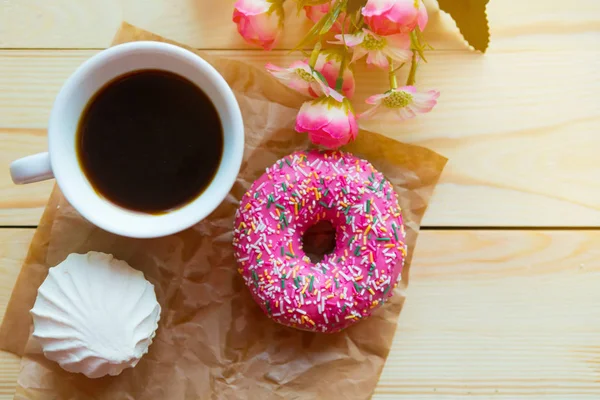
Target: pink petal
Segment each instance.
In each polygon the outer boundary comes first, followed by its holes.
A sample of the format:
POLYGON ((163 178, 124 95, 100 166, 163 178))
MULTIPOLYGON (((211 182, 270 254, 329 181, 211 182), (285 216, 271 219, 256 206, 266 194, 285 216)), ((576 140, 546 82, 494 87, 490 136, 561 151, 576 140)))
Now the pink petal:
POLYGON ((397 34, 386 36, 385 38, 387 42, 389 47, 392 47, 398 49, 410 49, 411 43, 410 39, 410 35, 403 33, 399 33, 401 34, 397 34))
POLYGON ((387 36, 399 33, 404 29, 393 21, 390 20, 385 17, 379 17, 376 19, 372 19, 368 21, 369 26, 371 27, 373 31, 379 35, 383 36, 387 36))
POLYGON ((384 98, 389 97, 389 94, 378 94, 369 97, 364 101, 368 104, 371 104, 376 105, 381 104, 381 102, 384 98))
POLYGON ((362 10, 362 15, 365 17, 378 16, 383 14, 391 9, 395 5, 396 0, 368 0, 366 5, 362 10))
POLYGON ((409 106, 406 107, 408 108, 415 113, 419 113, 424 114, 429 112, 435 107, 436 103, 432 104, 420 104, 415 102, 409 106))
POLYGON ((321 83, 319 79, 315 78, 316 80, 310 83, 309 90, 309 94, 311 97, 318 98, 323 96, 327 96, 323 89, 323 86, 326 86, 321 83))
POLYGON ((416 94, 417 92, 417 90, 415 86, 405 86, 398 88, 397 91, 403 91, 407 92, 411 94, 416 94))
POLYGON ((381 107, 381 105, 375 105, 377 106, 372 107, 358 116, 359 119, 363 120, 370 119, 374 117, 378 114, 379 114, 381 107))
MULTIPOLYGON (((315 70, 321 73, 325 78, 330 88, 336 88, 337 80, 340 73, 341 62, 332 57, 327 58, 323 53, 319 57, 315 65, 315 70)), ((343 80, 342 87, 342 91, 343 95, 349 98, 353 96, 355 88, 354 73, 348 68, 345 69, 342 75, 343 80)))
POLYGON ((328 149, 335 149, 344 145, 348 143, 348 138, 337 138, 331 137, 328 133, 321 131, 317 131, 313 132, 309 132, 309 138, 313 144, 322 146, 328 149))
POLYGON ((440 93, 435 90, 431 90, 427 92, 422 92, 414 94, 413 97, 416 101, 434 101, 439 98, 440 93))
POLYGON ((367 3, 367 5, 363 10, 363 14, 365 21, 374 32, 386 36, 403 32, 406 33, 411 32, 417 24, 418 14, 418 10, 415 6, 415 0, 372 0, 367 3))
POLYGON ((350 128, 349 119, 347 115, 342 119, 336 119, 332 120, 329 124, 323 127, 322 131, 326 133, 331 137, 337 139, 341 139, 348 138, 350 133, 350 128))
POLYGON ((341 67, 340 63, 335 61, 331 60, 325 62, 324 63, 322 59, 320 63, 318 60, 315 66, 315 70, 319 71, 325 78, 330 87, 335 88, 337 79, 339 74, 340 67, 341 67))
POLYGON ((437 99, 439 96, 439 92, 434 90, 424 93, 418 93, 413 95, 414 101, 412 107, 419 112, 424 113, 430 112, 437 104, 437 99))
POLYGON ((293 79, 288 82, 287 86, 306 96, 311 97, 313 96, 310 92, 310 84, 306 81, 302 79, 293 79))
POLYGON ((345 45, 349 47, 353 47, 357 46, 363 42, 365 37, 364 33, 360 32, 355 34, 341 34, 335 35, 335 38, 339 40, 336 42, 331 42, 329 43, 334 44, 345 45))
POLYGON ((355 80, 353 72, 349 69, 350 68, 346 69, 343 75, 343 79, 342 90, 344 96, 350 99, 354 96, 356 83, 355 84, 355 80))
POLYGON ((383 53, 391 58, 395 61, 402 63, 408 62, 412 57, 412 52, 411 50, 399 49, 391 47, 387 47, 382 50, 383 53))
POLYGON ((260 14, 250 18, 252 24, 255 31, 259 38, 264 39, 270 40, 275 38, 279 32, 280 29, 279 24, 279 19, 276 13, 268 15, 269 14, 260 14))
POLYGON ((329 123, 331 118, 328 113, 327 106, 322 104, 314 104, 314 102, 305 102, 302 106, 296 118, 296 131, 301 133, 319 130, 321 129, 329 123))
POLYGON ((353 63, 360 59, 369 53, 369 51, 363 47, 355 47, 353 50, 353 54, 352 56, 351 63, 353 63))
POLYGON ((313 23, 317 23, 325 14, 329 12, 330 4, 326 3, 325 4, 312 6, 305 6, 304 8, 307 18, 313 22, 313 23))
POLYGON ((359 127, 356 118, 352 112, 350 112, 349 115, 350 130, 350 134, 351 140, 355 140, 358 135, 359 129, 359 127))
POLYGON ((233 7, 245 16, 252 16, 264 13, 268 11, 271 6, 269 2, 265 0, 238 0, 233 7))
POLYGON ((378 40, 382 39, 381 38, 380 36, 373 31, 368 29, 369 28, 363 28, 364 37, 365 36, 370 35, 374 37, 378 40))
POLYGON ((287 84, 287 82, 291 81, 294 77, 295 73, 291 72, 286 69, 282 69, 278 71, 274 70, 268 70, 268 72, 272 74, 274 77, 287 84))
POLYGON ((382 51, 370 51, 368 54, 367 60, 367 64, 374 65, 378 67, 383 69, 387 69, 389 65, 389 63, 386 56, 385 55, 382 51))
POLYGON ((264 67, 268 70, 267 71, 272 73, 277 72, 287 71, 287 69, 275 65, 271 63, 267 63, 264 67))
POLYGON ((305 103, 302 107, 296 119, 296 130, 299 132, 307 132, 311 141, 316 144, 332 149, 344 145, 354 138, 358 132, 358 128, 354 114, 351 112, 349 103, 345 99, 341 102, 337 102, 332 99, 321 98, 312 102, 305 103))
MULTIPOLYGON (((295 65, 299 68, 282 68, 272 64, 268 63, 265 67, 271 74, 287 86, 306 96, 311 96, 310 89, 310 83, 301 78, 297 73, 295 69, 304 69, 305 63, 301 61, 297 61, 291 64, 295 65)), ((306 66, 310 72, 310 67, 306 66)))
POLYGON ((416 26, 417 22, 417 18, 418 10, 415 6, 414 0, 399 0, 395 2, 395 5, 384 15, 388 20, 392 21, 398 25, 398 26, 404 28, 400 31, 406 32, 410 32, 416 26))
POLYGON ((243 38, 249 43, 261 46, 267 50, 270 50, 273 46, 280 32, 279 19, 275 12, 269 15, 265 13, 249 16, 245 16, 236 9, 234 12, 233 20, 237 25, 238 31, 243 38))
POLYGON ((397 111, 396 112, 400 119, 403 120, 407 120, 415 117, 416 115, 413 111, 408 108, 410 107, 406 107, 402 108, 396 109, 397 111))
POLYGON ((422 0, 420 0, 419 4, 418 17, 418 25, 420 30, 422 31, 426 28, 428 21, 428 13, 426 8, 422 0))
POLYGON ((340 103, 343 102, 344 98, 345 97, 334 89, 330 87, 326 94, 330 97, 336 100, 336 101, 340 103))
POLYGON ((430 97, 434 99, 438 99, 440 96, 440 92, 436 90, 431 90, 425 93, 430 96, 430 97))
POLYGON ((295 71, 297 69, 301 69, 309 73, 313 73, 312 72, 309 65, 307 61, 303 60, 297 60, 291 63, 289 68, 294 70, 295 71))

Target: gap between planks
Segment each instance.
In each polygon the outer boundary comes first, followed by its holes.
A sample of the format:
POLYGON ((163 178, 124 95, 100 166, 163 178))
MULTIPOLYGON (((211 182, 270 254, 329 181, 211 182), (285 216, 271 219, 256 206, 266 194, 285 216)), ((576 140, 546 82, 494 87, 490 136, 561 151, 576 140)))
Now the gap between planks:
MULTIPOLYGON (((365 123, 364 127, 402 141, 428 147, 450 159, 422 224, 431 227, 561 226, 572 227, 600 226, 600 187, 597 182, 600 166, 596 161, 600 140, 594 133, 600 120, 599 110, 594 101, 600 80, 599 70, 600 51, 578 52, 503 53, 491 52, 483 56, 463 50, 459 51, 433 51, 421 77, 426 86, 441 89, 442 97, 435 111, 400 125, 381 120, 365 123), (556 112, 556 106, 548 98, 561 98, 561 112, 556 112), (565 97, 566 92, 578 94, 565 97)), ((2 149, 0 153, 0 190, 3 200, 0 205, 0 223, 7 225, 36 225, 51 188, 49 182, 18 188, 13 185, 7 173, 8 164, 18 157, 46 150, 45 128, 54 97, 64 80, 81 62, 98 52, 81 50, 49 51, 6 51, 0 51, 0 110, 2 149)), ((223 50, 210 53, 249 62, 260 67, 267 61, 287 64, 294 58, 282 51, 267 53, 260 51, 223 50)), ((357 111, 364 109, 363 98, 388 87, 384 76, 374 75, 363 65, 357 65, 356 73, 359 84, 356 96, 357 111)))
MULTIPOLYGON (((600 231, 600 226, 585 226, 581 227, 575 226, 541 226, 537 227, 523 226, 421 226, 420 231, 441 231, 477 231, 481 232, 492 231, 505 231, 509 232, 513 231, 552 232, 564 231, 568 232, 585 231, 600 231)), ((37 229, 38 225, 0 225, 0 230, 23 229, 37 229)))

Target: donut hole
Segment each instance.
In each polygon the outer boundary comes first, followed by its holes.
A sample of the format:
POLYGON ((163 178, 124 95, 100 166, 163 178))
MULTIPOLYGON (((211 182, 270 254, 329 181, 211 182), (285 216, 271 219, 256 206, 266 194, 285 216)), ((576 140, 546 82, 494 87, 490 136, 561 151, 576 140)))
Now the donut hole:
POLYGON ((316 223, 307 230, 302 237, 302 242, 304 253, 310 258, 311 262, 316 264, 324 259, 326 255, 333 253, 336 246, 336 231, 331 222, 323 220, 316 223))

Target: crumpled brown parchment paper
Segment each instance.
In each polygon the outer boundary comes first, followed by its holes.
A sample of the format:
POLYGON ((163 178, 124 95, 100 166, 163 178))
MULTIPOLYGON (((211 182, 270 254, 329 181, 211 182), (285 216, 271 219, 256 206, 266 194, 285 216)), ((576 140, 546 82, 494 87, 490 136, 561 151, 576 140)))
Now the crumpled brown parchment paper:
MULTIPOLYGON (((150 240, 139 240, 120 237, 98 229, 82 218, 65 200, 57 188, 53 191, 12 295, 0 332, 0 347, 23 357, 15 399, 141 399, 168 400, 191 399, 364 399, 371 396, 388 355, 402 306, 409 273, 410 258, 394 297, 370 318, 343 332, 331 335, 304 332, 277 325, 266 317, 255 304, 237 272, 231 244, 234 212, 242 195, 267 167, 284 155, 309 146, 306 136, 293 131, 295 114, 303 99, 270 77, 267 73, 238 61, 220 59, 199 53, 216 67, 234 89, 244 117, 246 133, 244 161, 237 182, 224 202, 205 220, 194 227, 173 236, 150 240), (159 329, 149 352, 134 369, 125 370, 120 376, 90 380, 80 374, 69 374, 44 357, 38 344, 30 337, 32 324, 29 312, 35 300, 37 289, 46 276, 49 267, 56 265, 73 252, 84 253, 91 250, 111 253, 142 271, 155 286, 162 311, 159 329)), ((344 149, 369 160, 390 179, 399 194, 407 226, 409 256, 413 253, 421 218, 446 161, 444 157, 424 148, 400 143, 377 134, 362 131, 357 141, 344 149)), ((165 39, 123 23, 114 44, 132 41, 165 39)))

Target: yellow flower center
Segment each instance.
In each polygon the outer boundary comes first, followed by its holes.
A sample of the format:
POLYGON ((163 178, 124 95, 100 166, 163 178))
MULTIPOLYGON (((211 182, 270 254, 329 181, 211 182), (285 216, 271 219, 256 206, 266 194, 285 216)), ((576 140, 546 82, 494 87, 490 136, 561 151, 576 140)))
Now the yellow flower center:
POLYGON ((394 91, 387 97, 383 99, 383 103, 386 107, 391 108, 403 108, 407 106, 412 103, 413 97, 411 94, 404 91, 394 91))
POLYGON ((384 48, 385 48, 386 44, 387 44, 385 39, 383 38, 377 39, 379 38, 374 37, 373 35, 367 34, 364 39, 362 43, 362 46, 368 50, 372 51, 373 50, 380 50, 384 48))
POLYGON ((418 11, 419 7, 420 9, 419 0, 414 0, 414 6, 418 11))
POLYGON ((303 69, 299 68, 295 71, 300 78, 307 82, 312 82, 314 81, 314 77, 308 72, 303 69))

